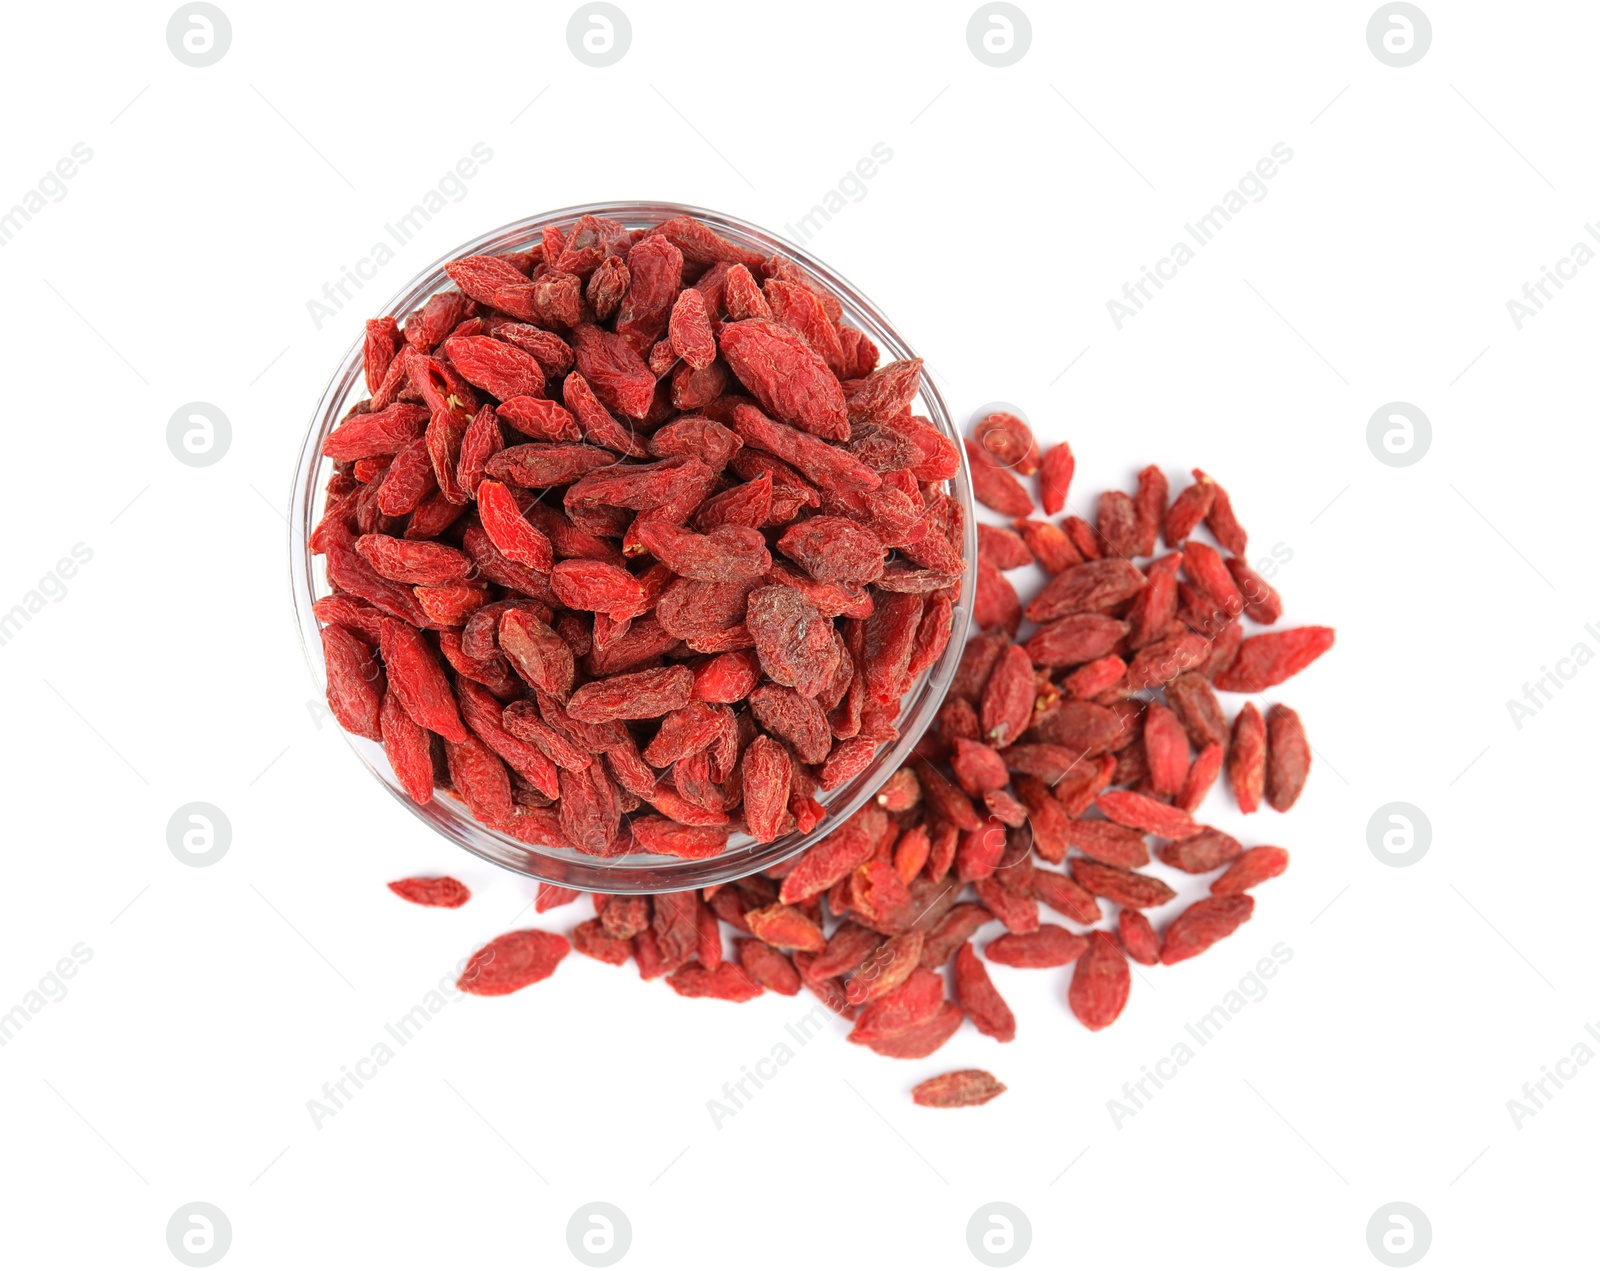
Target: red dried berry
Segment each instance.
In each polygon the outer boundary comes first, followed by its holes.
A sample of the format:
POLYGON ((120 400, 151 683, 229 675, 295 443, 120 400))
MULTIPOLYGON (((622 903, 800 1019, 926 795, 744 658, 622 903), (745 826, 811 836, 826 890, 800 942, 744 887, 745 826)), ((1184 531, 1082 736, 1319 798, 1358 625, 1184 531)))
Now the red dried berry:
POLYGON ((1273 705, 1268 711, 1266 718, 1266 742, 1267 752, 1265 787, 1268 804, 1280 812, 1287 812, 1299 798, 1309 771, 1311 752, 1303 726, 1296 712, 1282 705, 1273 705))
POLYGON ((376 740, 380 737, 380 714, 386 683, 383 670, 373 656, 370 644, 347 627, 330 624, 320 631, 327 672, 326 696, 330 710, 342 728, 357 735, 376 740))
POLYGON ((1145 585, 1145 576, 1129 561, 1122 559, 1088 561, 1072 567, 1053 577, 1026 609, 1027 617, 1034 622, 1045 623, 1073 614, 1104 611, 1137 594, 1145 585))
POLYGON ((1126 907, 1138 909, 1159 907, 1175 898, 1177 893, 1160 879, 1084 858, 1072 858, 1070 863, 1073 879, 1091 893, 1126 907))
POLYGON ((1217 941, 1229 935, 1252 915, 1255 899, 1247 895, 1214 895, 1194 903, 1175 919, 1165 933, 1162 951, 1162 964, 1169 965, 1197 956, 1217 941))
POLYGON ((973 438, 977 445, 994 465, 1012 470, 1022 476, 1032 475, 1040 469, 1039 453, 1031 430, 1020 418, 1008 412, 998 411, 984 416, 973 427, 973 438))
POLYGON ((1272 625, 1282 616, 1283 603, 1277 591, 1271 587, 1261 575, 1240 557, 1229 557, 1225 563, 1243 600, 1244 613, 1253 620, 1264 625, 1272 625))
POLYGON ((1252 813, 1259 808, 1265 782, 1266 739, 1264 722, 1254 702, 1247 703, 1235 720, 1232 742, 1227 761, 1227 775, 1241 812, 1252 813))
POLYGON ((843 390, 823 359, 798 334, 776 323, 756 317, 724 324, 718 339, 720 351, 735 375, 765 409, 785 423, 792 423, 820 438, 841 441, 849 437, 849 420, 843 390))
POLYGON ((396 619, 385 619, 380 629, 380 646, 390 688, 415 722, 449 741, 460 743, 466 741, 467 733, 461 722, 450 686, 436 657, 419 631, 396 619))
POLYGON ((1211 481, 1198 481, 1180 492, 1168 508, 1164 520, 1163 537, 1169 547, 1181 547, 1190 534, 1209 513, 1217 487, 1211 481))
POLYGON ((457 982, 457 989, 478 996, 502 996, 549 977, 570 949, 568 939, 555 933, 534 929, 509 932, 494 939, 472 954, 457 982))
POLYGON ((737 1002, 749 1001, 762 994, 762 987, 747 974, 741 965, 727 961, 712 969, 706 967, 696 960, 682 966, 667 975, 666 982, 680 997, 707 998, 737 1002))
POLYGON ((1078 959, 1089 945, 1086 938, 1055 924, 1041 924, 1036 931, 1025 933, 1008 933, 990 941, 983 951, 988 960, 1004 965, 1022 968, 1048 968, 1066 965, 1078 959))
POLYGON ((1004 1092, 1007 1088, 986 1071, 974 1069, 963 1069, 927 1079, 913 1088, 913 1102, 920 1106, 945 1108, 954 1107, 981 1106, 1004 1092))
POLYGON ((1065 507, 1075 469, 1075 458, 1069 445, 1062 441, 1044 454, 1040 467, 1041 506, 1047 515, 1053 516, 1059 514, 1065 507))
POLYGON ((965 443, 974 495, 984 505, 1008 517, 1027 517, 1033 510, 1032 500, 1025 489, 1005 466, 1001 465, 978 444, 969 439, 965 443))
POLYGON ((735 940, 738 963, 750 980, 765 989, 786 996, 796 996, 801 986, 801 980, 789 958, 761 941, 753 939, 735 940))
POLYGON ((1244 640, 1231 664, 1212 678, 1216 687, 1226 691, 1253 693, 1272 687, 1298 673, 1328 650, 1334 642, 1334 632, 1332 628, 1311 626, 1254 636, 1244 640))
POLYGON ((466 903, 471 894, 468 888, 457 880, 448 876, 426 878, 412 877, 388 883, 389 889, 401 898, 419 906, 457 908, 466 903))
POLYGON ((1188 838, 1163 844, 1156 854, 1166 864, 1187 873, 1205 873, 1220 868, 1239 854, 1242 849, 1237 840, 1219 830, 1207 827, 1188 838))
POLYGON ((1138 909, 1124 908, 1118 914, 1118 933, 1127 956, 1142 965, 1156 965, 1160 962, 1161 941, 1147 917, 1138 909))
POLYGON ((963 942, 956 951, 954 965, 956 1000, 980 1032, 1000 1042, 1013 1041, 1016 1027, 1014 1015, 994 986, 986 969, 969 942, 963 942))
POLYGON ((1099 1030, 1114 1022, 1126 1004, 1131 978, 1125 955, 1115 939, 1108 932, 1096 931, 1089 935, 1087 948, 1077 961, 1068 993, 1068 1003, 1074 1015, 1090 1030, 1099 1030))
POLYGON ((1235 857, 1227 869, 1211 883, 1210 891, 1213 896, 1234 896, 1283 873, 1288 866, 1288 853, 1284 849, 1273 846, 1260 846, 1247 849, 1235 857))
POLYGON ((1192 834, 1199 828, 1187 813, 1142 794, 1131 791, 1111 790, 1099 795, 1095 803, 1109 819, 1130 828, 1168 838, 1181 839, 1192 834))

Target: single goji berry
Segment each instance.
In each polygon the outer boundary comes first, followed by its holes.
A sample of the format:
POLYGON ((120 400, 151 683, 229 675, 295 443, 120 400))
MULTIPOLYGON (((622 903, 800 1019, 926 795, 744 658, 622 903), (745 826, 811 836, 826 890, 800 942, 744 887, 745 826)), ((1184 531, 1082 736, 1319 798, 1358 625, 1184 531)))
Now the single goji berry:
POLYGON ((1007 1087, 985 1071, 976 1069, 962 1069, 927 1079, 913 1088, 913 1102, 920 1106, 945 1108, 956 1107, 981 1106, 1004 1092, 1007 1087))
POLYGON ((397 895, 414 904, 431 907, 457 908, 466 903, 471 894, 468 888, 457 880, 448 876, 434 877, 411 877, 388 883, 389 889, 397 895))
POLYGON ((498 996, 508 994, 549 977, 570 949, 569 941, 560 934, 534 929, 509 932, 494 939, 472 954, 457 982, 457 988, 466 993, 481 996, 498 996))
POLYGON ((1126 1004, 1131 978, 1125 955, 1116 940, 1106 931, 1094 931, 1088 938, 1088 946, 1078 959, 1068 992, 1068 1001, 1073 1014, 1090 1030, 1099 1030, 1114 1022, 1126 1004))

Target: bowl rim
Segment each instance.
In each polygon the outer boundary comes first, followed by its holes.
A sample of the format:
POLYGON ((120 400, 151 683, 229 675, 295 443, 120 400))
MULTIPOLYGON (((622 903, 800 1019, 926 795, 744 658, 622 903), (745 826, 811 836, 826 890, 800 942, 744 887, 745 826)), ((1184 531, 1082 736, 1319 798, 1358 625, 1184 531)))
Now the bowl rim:
MULTIPOLYGON (((919 394, 923 414, 957 446, 961 466, 946 486, 962 510, 964 571, 946 649, 903 699, 897 724, 907 725, 861 774, 822 802, 827 813, 807 835, 794 831, 764 845, 750 840, 702 861, 637 853, 608 858, 589 856, 573 849, 533 845, 478 822, 457 800, 437 795, 427 806, 417 805, 403 792, 376 743, 339 730, 356 755, 390 795, 448 841, 508 871, 554 885, 610 894, 640 894, 705 887, 755 873, 794 857, 836 830, 874 795, 891 774, 905 763, 945 699, 970 631, 977 572, 976 514, 967 459, 960 434, 930 374, 923 376, 919 394)), ((425 266, 374 314, 402 320, 426 298, 453 285, 442 267, 464 256, 514 250, 535 239, 546 225, 566 226, 584 215, 608 216, 632 227, 689 215, 743 247, 786 256, 837 296, 848 318, 875 340, 884 361, 917 356, 882 310, 849 281, 806 250, 770 230, 727 213, 675 202, 613 201, 568 206, 520 218, 468 240, 425 266)), ((289 539, 290 583, 303 654, 320 694, 327 688, 318 622, 314 614, 319 567, 307 544, 322 498, 323 440, 338 423, 362 372, 364 336, 359 334, 332 374, 315 405, 295 467, 290 495, 289 539)))

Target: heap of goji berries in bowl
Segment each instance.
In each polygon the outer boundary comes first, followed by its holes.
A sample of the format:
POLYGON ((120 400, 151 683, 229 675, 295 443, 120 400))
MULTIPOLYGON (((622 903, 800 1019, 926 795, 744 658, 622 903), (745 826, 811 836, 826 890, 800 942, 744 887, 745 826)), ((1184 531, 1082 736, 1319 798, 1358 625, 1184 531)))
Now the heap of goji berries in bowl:
MULTIPOLYGON (((1040 519, 1018 474, 1037 477, 1046 514, 1065 508, 1075 461, 1066 443, 1039 455, 1028 427, 1012 413, 981 418, 967 447, 976 497, 1012 524, 980 524, 974 628, 945 701, 911 757, 848 822, 801 854, 725 884, 648 896, 593 895, 595 913, 569 933, 520 929, 494 938, 471 957, 458 987, 487 997, 515 992, 550 976, 570 950, 664 981, 681 996, 739 1001, 808 990, 851 1023, 848 1039, 887 1057, 926 1060, 966 1023, 998 1042, 1013 1041, 1018 1026, 988 967, 1058 969, 1068 1008, 1089 1031, 1111 1025, 1129 1000, 1132 962, 1168 966, 1197 956, 1253 916, 1253 889, 1285 871, 1289 853, 1279 845, 1245 845, 1194 817, 1223 774, 1241 813, 1292 808, 1306 783, 1312 751, 1295 710, 1246 702, 1230 722, 1218 694, 1256 694, 1277 687, 1332 647, 1333 630, 1315 625, 1276 630, 1284 607, 1275 589, 1245 561, 1246 537, 1224 488, 1202 471, 1172 499, 1161 467, 1140 471, 1136 491, 1101 494, 1095 518, 1040 519), (1004 573, 1036 562, 1050 579, 1025 605, 1004 573), (1208 877, 1208 895, 1185 906, 1166 878, 1208 877), (1202 524, 1227 557, 1199 534, 1202 524)), ((962 1069, 930 1076, 912 1090, 916 1103, 937 1108, 984 1104, 1006 1088, 984 1069, 962 1069)), ((404 879, 390 886, 415 904, 461 904, 466 891, 452 879, 404 879)), ((541 914, 579 901, 579 891, 541 884, 536 906, 541 914)))
POLYGON ((822 263, 736 219, 673 205, 623 204, 552 212, 487 235, 423 274, 367 331, 323 396, 300 460, 292 567, 303 633, 325 667, 328 705, 372 771, 428 823, 477 854, 552 883, 616 893, 708 886, 773 865, 830 836, 900 766, 937 711, 959 663, 975 586, 975 517, 957 433, 912 352, 870 303, 822 263))

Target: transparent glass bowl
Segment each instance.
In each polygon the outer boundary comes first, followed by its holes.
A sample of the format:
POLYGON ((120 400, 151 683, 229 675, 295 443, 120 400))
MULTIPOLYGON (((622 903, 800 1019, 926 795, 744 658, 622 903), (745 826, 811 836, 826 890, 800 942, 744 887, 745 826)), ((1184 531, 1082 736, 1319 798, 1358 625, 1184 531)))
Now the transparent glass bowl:
MULTIPOLYGON (((793 832, 764 845, 737 833, 721 855, 700 861, 644 853, 600 859, 570 849, 529 845, 479 823, 453 795, 438 790, 429 806, 417 806, 403 791, 378 743, 346 733, 345 738, 372 774, 399 802, 441 835, 482 858, 513 871, 557 885, 608 893, 643 893, 696 888, 724 882, 775 865, 825 837, 873 795, 907 757, 938 711, 960 659, 970 622, 976 571, 976 532, 972 493, 963 451, 963 466, 949 486, 964 511, 966 569, 947 650, 903 698, 898 740, 884 748, 865 771, 843 787, 816 795, 827 813, 808 835, 793 832)), ((371 315, 403 318, 435 292, 453 287, 442 266, 462 256, 511 252, 538 243, 546 225, 567 227, 583 215, 607 216, 633 228, 652 226, 678 215, 692 215, 735 243, 763 254, 788 256, 838 297, 846 320, 871 336, 885 361, 913 357, 912 351, 876 306, 847 281, 799 247, 735 217, 692 206, 661 203, 625 202, 568 207, 515 222, 457 247, 422 271, 385 307, 371 315)), ((332 463, 320 454, 325 439, 351 406, 367 396, 363 377, 362 340, 358 338, 334 373, 314 411, 296 468, 290 519, 290 557, 293 598, 307 660, 320 691, 326 688, 326 675, 313 602, 328 592, 322 557, 311 555, 307 541, 319 518, 332 463)), ((960 447, 960 436, 929 377, 913 407, 960 447)))

